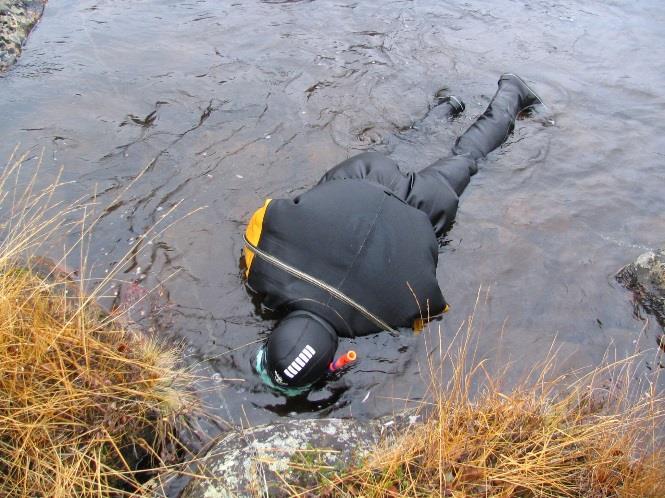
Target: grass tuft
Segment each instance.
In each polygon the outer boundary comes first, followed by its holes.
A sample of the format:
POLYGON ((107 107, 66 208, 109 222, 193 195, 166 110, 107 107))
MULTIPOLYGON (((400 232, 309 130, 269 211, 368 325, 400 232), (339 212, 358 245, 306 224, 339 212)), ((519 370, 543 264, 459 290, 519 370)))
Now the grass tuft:
POLYGON ((34 188, 38 172, 26 181, 21 181, 24 156, 10 162, 0 177, 0 326, 0 496, 63 497, 126 496, 139 492, 146 478, 170 464, 178 447, 175 431, 178 417, 192 406, 192 398, 186 389, 191 379, 177 367, 177 352, 163 344, 124 329, 95 304, 94 297, 81 291, 83 284, 70 278, 55 265, 45 265, 43 260, 32 258, 50 237, 79 225, 70 221, 77 210, 57 205, 53 200, 59 182, 39 191, 34 188))
POLYGON ((299 489, 288 485, 291 495, 304 496, 424 497, 435 496, 462 497, 583 497, 587 498, 618 497, 663 498, 665 478, 665 450, 659 437, 665 404, 650 385, 642 389, 635 383, 630 359, 599 367, 571 382, 565 376, 546 381, 556 355, 537 367, 541 372, 505 393, 496 377, 487 372, 483 363, 471 359, 472 317, 435 364, 433 359, 429 366, 432 387, 429 400, 418 408, 425 423, 410 426, 384 442, 358 464, 336 472, 311 466, 309 472, 319 472, 319 485, 314 489, 299 489))

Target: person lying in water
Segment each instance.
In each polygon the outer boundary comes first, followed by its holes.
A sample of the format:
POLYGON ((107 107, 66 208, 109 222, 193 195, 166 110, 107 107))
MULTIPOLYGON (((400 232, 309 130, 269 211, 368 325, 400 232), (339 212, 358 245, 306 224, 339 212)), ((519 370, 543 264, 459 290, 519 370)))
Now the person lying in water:
MULTIPOLYGON (((498 89, 485 112, 456 140, 450 156, 437 161, 419 172, 402 172, 394 161, 376 152, 366 152, 346 160, 329 170, 314 187, 292 199, 269 199, 253 214, 245 234, 246 283, 267 308, 283 313, 283 317, 257 354, 256 369, 264 382, 280 392, 293 395, 305 392, 328 373, 336 351, 339 337, 355 337, 403 327, 417 327, 447 311, 448 307, 437 282, 438 239, 449 229, 455 217, 460 196, 478 169, 478 161, 502 144, 511 132, 518 113, 542 101, 521 78, 512 74, 503 74, 498 81, 498 89)), ((447 102, 451 114, 463 111, 463 103, 451 97, 447 102)))

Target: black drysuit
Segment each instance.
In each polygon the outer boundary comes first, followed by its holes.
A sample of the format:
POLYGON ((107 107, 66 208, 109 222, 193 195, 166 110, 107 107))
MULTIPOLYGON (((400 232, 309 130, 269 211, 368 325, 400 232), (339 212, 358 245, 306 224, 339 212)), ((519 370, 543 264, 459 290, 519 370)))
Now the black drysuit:
POLYGON ((438 251, 437 237, 445 233, 454 220, 460 196, 477 170, 477 161, 505 141, 519 112, 538 100, 520 78, 505 74, 499 81, 499 88, 486 111, 456 142, 449 157, 437 161, 420 172, 403 173, 392 159, 375 152, 362 153, 341 163, 326 173, 317 185, 293 199, 271 200, 261 215, 258 241, 246 237, 247 249, 253 255, 248 272, 248 286, 261 295, 265 306, 280 311, 306 310, 323 318, 332 325, 339 336, 348 337, 373 333, 387 328, 412 327, 417 319, 427 319, 443 312, 447 307, 436 278, 438 251))

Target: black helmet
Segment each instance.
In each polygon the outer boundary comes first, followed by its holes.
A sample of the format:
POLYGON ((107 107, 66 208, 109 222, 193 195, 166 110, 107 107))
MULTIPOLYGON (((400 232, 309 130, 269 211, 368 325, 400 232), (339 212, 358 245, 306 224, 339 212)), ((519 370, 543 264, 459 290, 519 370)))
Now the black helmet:
POLYGON ((265 358, 265 364, 268 375, 277 386, 298 387, 310 385, 326 374, 333 359, 338 343, 338 337, 331 325, 326 321, 318 316, 307 311, 300 310, 289 313, 278 325, 270 335, 266 345, 265 358))

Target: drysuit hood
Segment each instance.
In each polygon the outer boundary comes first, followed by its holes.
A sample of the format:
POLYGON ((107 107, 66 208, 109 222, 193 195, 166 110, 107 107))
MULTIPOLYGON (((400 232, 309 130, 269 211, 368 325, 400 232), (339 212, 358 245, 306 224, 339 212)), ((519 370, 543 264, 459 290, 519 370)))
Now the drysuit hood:
POLYGON ((287 388, 309 386, 325 375, 334 356, 338 343, 338 337, 331 325, 322 318, 310 312, 301 310, 292 312, 283 319, 270 335, 265 348, 265 370, 272 381, 275 385, 287 388))

